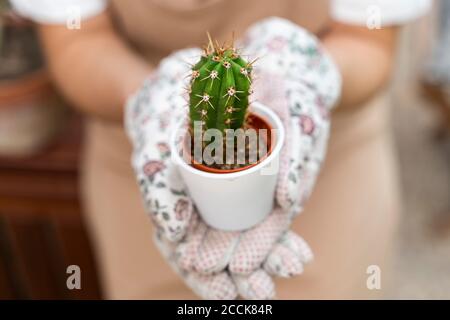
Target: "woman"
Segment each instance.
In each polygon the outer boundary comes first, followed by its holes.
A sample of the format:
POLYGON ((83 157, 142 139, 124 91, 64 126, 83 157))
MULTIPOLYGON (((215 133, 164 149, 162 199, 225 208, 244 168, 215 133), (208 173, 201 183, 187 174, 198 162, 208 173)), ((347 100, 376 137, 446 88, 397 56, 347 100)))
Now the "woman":
POLYGON ((172 272, 149 241, 149 228, 129 161, 131 149, 121 126, 125 101, 164 56, 180 48, 203 45, 206 29, 221 41, 234 31, 241 35, 249 25, 267 16, 280 16, 291 20, 318 35, 340 69, 343 81, 342 99, 332 118, 333 125, 328 156, 314 192, 302 216, 295 221, 293 229, 304 237, 314 249, 316 260, 302 276, 277 282, 278 298, 369 298, 380 292, 367 290, 366 271, 371 264, 383 267, 389 256, 397 219, 400 211, 395 167, 388 124, 388 101, 384 92, 392 65, 398 25, 410 20, 425 12, 430 1, 377 1, 375 7, 370 7, 371 1, 342 0, 328 1, 265 1, 182 0, 178 1, 146 0, 110 0, 108 6, 104 0, 31 1, 13 0, 16 10, 40 23, 39 30, 54 80, 61 90, 77 107, 88 115, 87 142, 83 167, 84 171, 83 190, 86 215, 97 251, 107 298, 194 298, 192 294, 172 272), (68 30, 65 26, 67 5, 77 5, 83 19, 80 30, 68 30), (383 28, 367 29, 367 18, 380 18, 383 28))

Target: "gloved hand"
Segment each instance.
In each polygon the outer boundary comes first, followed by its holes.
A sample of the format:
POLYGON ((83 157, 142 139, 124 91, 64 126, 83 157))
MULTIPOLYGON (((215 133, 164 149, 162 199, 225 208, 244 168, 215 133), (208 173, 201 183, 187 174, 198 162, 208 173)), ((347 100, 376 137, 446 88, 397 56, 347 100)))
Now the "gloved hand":
POLYGON ((182 51, 164 60, 158 69, 139 93, 130 100, 127 110, 127 127, 135 146, 133 163, 141 184, 146 202, 159 229, 159 246, 174 267, 197 293, 206 298, 235 298, 237 289, 244 298, 269 298, 273 296, 273 283, 266 271, 276 275, 287 276, 301 272, 304 263, 310 260, 312 256, 310 249, 302 239, 290 232, 285 233, 294 214, 300 211, 312 188, 324 154, 329 128, 327 115, 339 92, 339 75, 330 60, 320 51, 316 40, 300 28, 284 20, 278 19, 268 19, 250 28, 245 41, 247 51, 262 57, 263 61, 258 66, 257 70, 261 70, 260 76, 268 79, 259 83, 270 84, 270 90, 255 87, 255 93, 264 104, 274 107, 286 125, 288 140, 285 145, 276 198, 279 207, 261 224, 245 232, 224 232, 208 228, 193 212, 191 201, 187 198, 182 184, 170 162, 167 145, 169 128, 183 116, 184 111, 180 108, 182 93, 180 82, 186 68, 180 61, 195 57, 195 50, 182 51), (169 244, 164 238, 179 242, 169 244), (186 230, 187 236, 180 242, 186 230), (225 272, 226 267, 232 275, 225 272))

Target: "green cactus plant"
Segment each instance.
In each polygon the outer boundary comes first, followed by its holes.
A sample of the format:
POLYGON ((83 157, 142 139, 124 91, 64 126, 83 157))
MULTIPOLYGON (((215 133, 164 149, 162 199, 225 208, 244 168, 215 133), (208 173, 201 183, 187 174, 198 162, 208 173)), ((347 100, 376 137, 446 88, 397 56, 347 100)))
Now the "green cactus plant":
POLYGON ((220 46, 212 41, 209 36, 209 44, 205 49, 200 61, 193 66, 191 78, 191 85, 189 89, 189 112, 191 123, 191 128, 193 128, 195 122, 200 121, 202 125, 202 130, 214 128, 223 132, 227 129, 235 129, 244 128, 245 124, 251 91, 252 74, 252 64, 243 59, 239 54, 233 44, 220 46))

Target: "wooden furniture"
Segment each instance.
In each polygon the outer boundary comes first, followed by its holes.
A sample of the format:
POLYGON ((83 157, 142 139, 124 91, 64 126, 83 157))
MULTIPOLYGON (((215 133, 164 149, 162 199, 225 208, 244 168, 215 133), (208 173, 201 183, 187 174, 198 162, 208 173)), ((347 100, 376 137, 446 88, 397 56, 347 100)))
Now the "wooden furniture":
POLYGON ((82 138, 82 125, 79 117, 73 116, 68 125, 55 143, 39 154, 25 159, 0 158, 0 299, 97 299, 101 297, 92 252, 82 219, 78 188, 79 175, 78 168, 82 138), (69 290, 66 285, 67 276, 66 269, 69 265, 78 265, 81 269, 81 290, 69 290))

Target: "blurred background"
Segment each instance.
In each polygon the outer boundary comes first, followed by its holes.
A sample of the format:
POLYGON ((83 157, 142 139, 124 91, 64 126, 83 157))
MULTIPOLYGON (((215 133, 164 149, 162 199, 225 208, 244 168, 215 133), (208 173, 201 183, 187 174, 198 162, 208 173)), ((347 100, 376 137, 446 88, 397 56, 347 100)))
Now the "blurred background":
MULTIPOLYGON (((83 137, 83 118, 64 102, 50 83, 33 26, 12 13, 5 0, 0 1, 0 299, 19 298, 47 299, 52 298, 71 299, 93 299, 102 297, 95 262, 82 218, 78 186, 79 176, 78 163, 82 155, 83 137), (66 267, 72 264, 79 265, 83 271, 83 290, 66 290, 66 267)), ((450 299, 450 58, 449 51, 436 46, 437 43, 450 42, 450 22, 445 23, 441 2, 436 2, 436 7, 431 15, 405 28, 402 33, 398 55, 399 63, 392 80, 393 122, 403 188, 404 207, 392 281, 381 284, 387 286, 386 298, 423 298, 450 299)))
POLYGON ((100 298, 100 290, 90 245, 81 216, 78 182, 80 173, 78 168, 83 142, 82 130, 83 122, 82 117, 74 112, 60 97, 51 83, 40 51, 38 39, 31 23, 23 20, 11 12, 7 0, 0 0, 0 299, 19 298, 43 299, 48 298, 74 298, 83 299, 100 298), (85 279, 82 290, 66 290, 66 267, 73 264, 79 265, 85 279))

